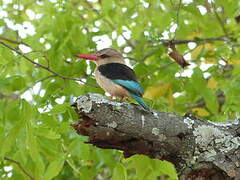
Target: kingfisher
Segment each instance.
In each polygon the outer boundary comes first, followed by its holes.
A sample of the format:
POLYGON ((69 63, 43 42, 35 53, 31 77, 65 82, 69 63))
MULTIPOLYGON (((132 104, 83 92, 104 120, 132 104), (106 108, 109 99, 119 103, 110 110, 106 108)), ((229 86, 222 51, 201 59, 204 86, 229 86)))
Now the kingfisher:
POLYGON ((76 54, 75 56, 82 59, 94 61, 97 65, 95 71, 95 77, 98 84, 104 91, 109 93, 111 97, 119 97, 121 100, 121 102, 126 98, 130 97, 134 99, 146 110, 150 110, 148 106, 144 102, 142 98, 144 91, 141 85, 137 81, 135 73, 131 68, 127 66, 125 61, 121 53, 116 50, 112 48, 106 48, 96 52, 95 54, 76 54))

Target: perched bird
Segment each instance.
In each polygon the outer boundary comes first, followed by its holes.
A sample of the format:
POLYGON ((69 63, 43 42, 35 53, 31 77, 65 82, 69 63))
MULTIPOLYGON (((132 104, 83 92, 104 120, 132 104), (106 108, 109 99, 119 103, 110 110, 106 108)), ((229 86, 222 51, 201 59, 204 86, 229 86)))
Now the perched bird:
POLYGON ((95 76, 96 80, 100 87, 113 96, 121 98, 121 102, 125 97, 131 97, 137 101, 144 109, 149 110, 149 108, 144 102, 142 98, 143 93, 144 93, 143 89, 139 83, 137 82, 135 73, 131 68, 127 66, 121 53, 114 49, 110 48, 106 48, 98 51, 94 54, 78 54, 74 56, 83 59, 95 61, 97 66, 95 70, 95 76))

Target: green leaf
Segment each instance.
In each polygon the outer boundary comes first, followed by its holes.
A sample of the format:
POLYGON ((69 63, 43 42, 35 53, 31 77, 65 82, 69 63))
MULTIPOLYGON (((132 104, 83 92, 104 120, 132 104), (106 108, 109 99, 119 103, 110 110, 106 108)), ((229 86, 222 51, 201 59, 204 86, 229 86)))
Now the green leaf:
POLYGON ((175 169, 173 165, 170 163, 166 161, 157 160, 155 159, 151 159, 146 156, 140 155, 135 155, 130 158, 129 158, 124 161, 128 163, 127 167, 131 169, 132 168, 136 170, 136 174, 139 179, 143 179, 148 180, 155 179, 159 176, 167 175, 168 176, 170 180, 177 180, 177 174, 175 169))
POLYGON ((6 48, 1 47, 0 50, 0 57, 1 61, 0 59, 0 65, 5 65, 9 63, 9 61, 10 63, 12 58, 13 60, 13 55, 11 51, 6 48))
POLYGON ((206 89, 203 90, 203 94, 204 100, 206 103, 207 108, 214 114, 217 114, 218 112, 219 106, 217 98, 216 93, 214 90, 206 88, 206 89))
POLYGON ((11 75, 13 76, 2 78, 0 76, 0 88, 6 88, 6 89, 14 91, 23 89, 26 85, 25 79, 21 76, 17 75, 11 75))
POLYGON ((66 104, 56 104, 51 111, 51 113, 65 113, 66 112, 68 107, 70 106, 66 104))
POLYGON ((163 174, 168 176, 168 180, 178 180, 178 178, 176 170, 173 164, 167 161, 162 161, 154 159, 153 162, 153 169, 156 173, 157 176, 162 175, 163 175, 163 174))
POLYGON ((49 180, 57 176, 61 170, 65 161, 65 155, 63 154, 59 154, 59 158, 55 160, 51 161, 47 168, 46 172, 43 178, 45 180, 49 180))
MULTIPOLYGON (((21 119, 24 121, 22 122, 27 121, 31 119, 32 119, 33 113, 32 107, 26 100, 22 99, 19 104, 19 106, 20 112, 19 112, 21 116, 18 118, 21 119)), ((22 125, 24 125, 23 123, 22 125)))
POLYGON ((59 134, 56 132, 48 128, 47 128, 41 127, 43 128, 37 128, 34 133, 39 136, 41 136, 45 137, 49 139, 59 139, 61 137, 60 134, 59 134))
POLYGON ((144 179, 149 172, 150 170, 150 159, 148 157, 141 155, 135 155, 128 159, 130 160, 127 161, 131 161, 130 162, 128 166, 130 168, 134 168, 136 170, 136 174, 139 179, 144 179))
POLYGON ((69 153, 83 160, 90 160, 90 149, 89 145, 85 144, 84 144, 83 140, 82 140, 79 138, 76 139, 71 142, 71 143, 68 147, 68 149, 69 153))
POLYGON ((108 14, 108 13, 112 8, 113 1, 111 0, 105 0, 103 1, 102 2, 102 10, 103 14, 106 14, 104 15, 108 14))
POLYGON ((35 164, 35 176, 40 177, 43 175, 45 167, 45 165, 39 151, 40 149, 39 145, 37 141, 37 137, 34 135, 33 130, 34 132, 33 127, 28 124, 26 128, 26 135, 27 133, 26 143, 28 148, 29 146, 28 151, 32 160, 35 164))
POLYGON ((205 88, 207 83, 203 76, 203 74, 200 68, 196 68, 195 67, 194 72, 191 78, 192 85, 195 90, 195 91, 200 93, 201 92, 203 88, 205 88))
POLYGON ((0 151, 0 157, 2 157, 3 158, 5 154, 12 150, 12 147, 15 142, 22 127, 22 125, 20 121, 9 131, 9 132, 7 136, 5 137, 3 142, 2 143, 0 151))
POLYGON ((113 175, 112 179, 115 180, 127 180, 127 173, 126 169, 121 163, 117 163, 113 171, 113 175))

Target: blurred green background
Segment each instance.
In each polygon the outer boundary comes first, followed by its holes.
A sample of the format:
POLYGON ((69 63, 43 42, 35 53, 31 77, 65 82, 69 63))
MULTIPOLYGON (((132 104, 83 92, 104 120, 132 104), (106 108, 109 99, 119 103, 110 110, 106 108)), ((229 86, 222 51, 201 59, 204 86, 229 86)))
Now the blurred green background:
POLYGON ((177 179, 177 175, 173 165, 165 161, 150 159, 144 156, 134 156, 125 160, 120 151, 99 149, 84 143, 87 139, 76 134, 69 124, 79 119, 70 105, 79 96, 90 92, 97 93, 105 93, 96 85, 93 72, 96 64, 73 58, 75 53, 92 53, 102 48, 111 47, 115 48, 122 52, 129 66, 133 68, 145 90, 144 98, 148 105, 157 110, 176 113, 182 115, 189 112, 193 113, 197 116, 213 121, 223 121, 239 117, 240 67, 239 39, 240 3, 235 0, 130 0, 44 0, 40 1, 26 0, 2 0, 0 4, 0 140, 0 179, 27 179, 31 177, 37 180, 60 179, 88 179, 103 180, 107 179, 122 180, 132 180, 177 179), (176 44, 177 52, 184 57, 190 65, 183 70, 169 55, 170 50, 162 41, 173 40, 191 40, 192 42, 176 44), (16 51, 23 53, 34 62, 29 62, 23 56, 16 53, 16 51), (75 81, 74 78, 80 78, 81 81, 75 81), (7 45, 15 49, 13 52, 7 45))

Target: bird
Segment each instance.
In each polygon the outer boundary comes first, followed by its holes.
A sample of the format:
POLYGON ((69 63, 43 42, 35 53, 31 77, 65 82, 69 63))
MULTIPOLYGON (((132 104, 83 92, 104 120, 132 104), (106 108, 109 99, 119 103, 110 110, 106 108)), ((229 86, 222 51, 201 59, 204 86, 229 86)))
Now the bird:
POLYGON ((144 91, 141 85, 137 81, 135 72, 128 66, 127 66, 122 54, 115 49, 111 48, 105 48, 98 51, 94 54, 76 54, 75 56, 82 59, 94 61, 97 65, 95 71, 95 77, 98 84, 104 91, 109 93, 111 97, 118 97, 121 99, 121 103, 125 98, 132 98, 136 100, 145 110, 149 111, 150 109, 145 103, 142 98, 144 91))

